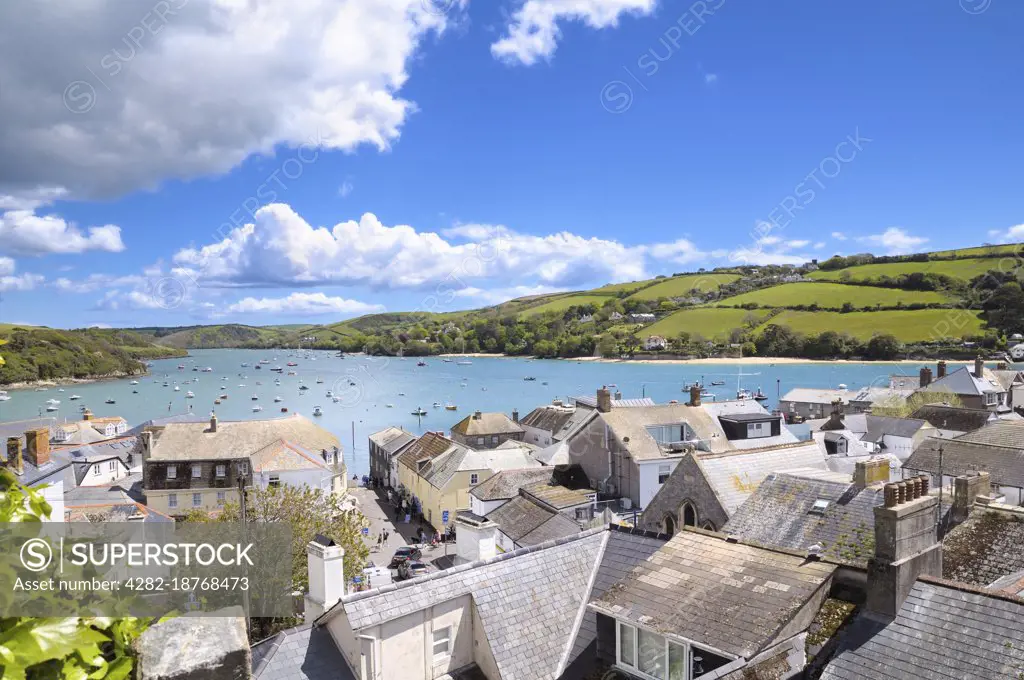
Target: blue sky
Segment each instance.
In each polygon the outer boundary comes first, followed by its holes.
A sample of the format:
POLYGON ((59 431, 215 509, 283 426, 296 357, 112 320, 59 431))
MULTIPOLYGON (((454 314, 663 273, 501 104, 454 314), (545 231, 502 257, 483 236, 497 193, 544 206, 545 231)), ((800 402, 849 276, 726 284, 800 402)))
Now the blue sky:
POLYGON ((673 3, 650 0, 536 0, 485 3, 474 0, 310 0, 298 7, 282 0, 163 0, 151 4, 106 0, 69 8, 58 2, 6 3, 0 9, 0 196, 0 321, 58 326, 329 322, 372 311, 468 309, 512 297, 738 263, 796 263, 837 253, 896 253, 1024 239, 1017 159, 1024 148, 1020 119, 1024 5, 1003 0, 808 3, 725 0, 673 3))

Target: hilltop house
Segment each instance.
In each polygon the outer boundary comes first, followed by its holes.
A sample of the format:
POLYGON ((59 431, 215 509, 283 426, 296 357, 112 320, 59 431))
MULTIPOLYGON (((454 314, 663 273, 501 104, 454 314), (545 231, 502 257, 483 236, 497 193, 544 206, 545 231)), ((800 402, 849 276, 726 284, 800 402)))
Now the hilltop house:
POLYGON ((524 429, 518 424, 518 412, 514 410, 511 418, 503 413, 485 413, 478 411, 460 421, 451 428, 451 439, 463 445, 478 449, 495 448, 507 441, 523 441, 524 435, 524 429))
POLYGON ((301 415, 265 420, 219 422, 215 414, 206 422, 174 422, 145 428, 140 434, 143 465, 143 486, 148 504, 159 512, 170 515, 184 515, 191 510, 216 511, 229 501, 238 502, 239 488, 262 488, 284 485, 313 487, 336 493, 345 493, 346 474, 339 441, 335 436, 301 415))

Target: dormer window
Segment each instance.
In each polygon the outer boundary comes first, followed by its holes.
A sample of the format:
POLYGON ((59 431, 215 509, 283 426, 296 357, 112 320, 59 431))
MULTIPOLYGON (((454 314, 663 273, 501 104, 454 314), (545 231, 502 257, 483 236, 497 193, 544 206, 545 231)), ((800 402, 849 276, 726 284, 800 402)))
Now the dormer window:
POLYGON ((670 640, 663 636, 618 620, 616 627, 616 665, 646 680, 693 680, 727 664, 730 660, 689 644, 670 640))

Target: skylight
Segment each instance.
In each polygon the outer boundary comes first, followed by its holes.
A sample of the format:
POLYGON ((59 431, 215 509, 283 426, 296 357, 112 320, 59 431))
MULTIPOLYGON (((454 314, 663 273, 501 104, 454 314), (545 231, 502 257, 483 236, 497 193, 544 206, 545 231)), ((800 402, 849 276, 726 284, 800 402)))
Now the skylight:
POLYGON ((813 505, 809 512, 816 514, 823 514, 830 505, 830 501, 826 499, 817 499, 813 505))

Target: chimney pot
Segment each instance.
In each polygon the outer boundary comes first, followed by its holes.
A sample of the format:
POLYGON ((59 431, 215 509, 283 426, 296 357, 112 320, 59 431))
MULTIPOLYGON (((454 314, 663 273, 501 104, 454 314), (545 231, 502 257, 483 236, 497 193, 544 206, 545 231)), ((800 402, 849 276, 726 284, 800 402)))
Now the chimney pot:
POLYGON ((49 428, 40 428, 35 430, 30 430, 25 432, 26 442, 26 452, 29 459, 35 467, 40 467, 50 462, 49 428))
POLYGON ((890 483, 885 485, 883 490, 884 498, 884 507, 889 508, 895 507, 898 502, 898 495, 896 483, 890 483))
POLYGON ((614 395, 614 399, 617 400, 622 400, 622 395, 621 391, 616 391, 614 395))
POLYGON ((927 387, 932 381, 932 373, 931 368, 925 367, 920 369, 919 383, 921 388, 927 387))
POLYGON ((210 420, 210 424, 209 428, 210 432, 215 433, 217 432, 218 421, 217 417, 215 413, 211 413, 210 420))
POLYGON ((928 495, 929 491, 930 483, 930 476, 923 474, 920 476, 922 491, 922 495, 928 495))
POLYGON ((513 409, 512 412, 511 416, 513 421, 514 422, 518 424, 519 422, 519 413, 517 409, 513 409))
POLYGON ((1007 370, 1009 365, 1005 362, 998 362, 996 366, 997 370, 1007 370))
POLYGON ((93 414, 90 409, 86 408, 83 412, 83 421, 91 421, 93 418, 93 414))
POLYGON ((690 406, 697 407, 701 405, 701 389, 698 385, 694 385, 690 387, 690 406))
POLYGON ((610 412, 612 408, 611 403, 611 395, 606 386, 603 386, 597 390, 597 411, 604 413, 610 412))
POLYGON ((482 413, 480 410, 476 410, 473 415, 473 419, 480 420, 482 417, 482 413))
POLYGON ((975 360, 974 376, 979 379, 983 377, 984 369, 984 359, 979 355, 975 360))
POLYGON ((942 378, 946 376, 947 372, 947 364, 945 360, 940 360, 937 364, 937 378, 942 378))

